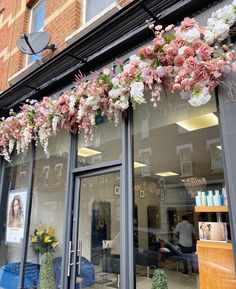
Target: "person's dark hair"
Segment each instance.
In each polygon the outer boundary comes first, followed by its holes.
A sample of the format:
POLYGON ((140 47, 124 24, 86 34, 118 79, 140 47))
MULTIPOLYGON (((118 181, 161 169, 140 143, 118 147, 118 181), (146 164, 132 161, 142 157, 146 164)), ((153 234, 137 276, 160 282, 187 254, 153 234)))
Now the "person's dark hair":
POLYGON ((182 218, 182 220, 186 220, 187 221, 188 220, 188 216, 187 215, 183 215, 182 218))

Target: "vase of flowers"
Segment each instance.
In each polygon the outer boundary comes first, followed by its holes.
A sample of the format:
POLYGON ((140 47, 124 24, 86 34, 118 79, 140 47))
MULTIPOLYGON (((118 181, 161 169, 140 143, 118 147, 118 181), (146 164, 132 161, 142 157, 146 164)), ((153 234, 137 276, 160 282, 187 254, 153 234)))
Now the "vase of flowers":
POLYGON ((40 289, 55 289, 56 287, 55 279, 54 275, 53 266, 53 253, 55 248, 59 246, 59 243, 56 238, 55 233, 55 228, 51 227, 47 228, 44 224, 39 224, 38 227, 34 231, 31 241, 32 247, 33 245, 33 250, 39 254, 41 260, 40 265, 41 265, 40 270, 38 286, 37 288, 40 289))

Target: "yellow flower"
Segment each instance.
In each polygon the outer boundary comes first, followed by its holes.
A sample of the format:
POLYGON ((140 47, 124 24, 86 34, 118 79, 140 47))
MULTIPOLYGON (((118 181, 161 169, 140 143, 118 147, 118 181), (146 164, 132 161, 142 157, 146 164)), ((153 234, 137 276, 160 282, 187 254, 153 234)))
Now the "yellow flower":
POLYGON ((46 243, 50 243, 52 240, 51 241, 50 236, 46 236, 44 239, 45 244, 46 243))
POLYGON ((32 238, 31 241, 32 243, 36 243, 38 240, 37 241, 37 236, 36 236, 32 238))
POLYGON ((44 231, 40 230, 42 231, 38 231, 35 233, 39 236, 42 236, 44 233, 44 231))
POLYGON ((52 243, 52 247, 55 248, 58 246, 59 246, 59 242, 57 241, 52 243))
POLYGON ((51 237, 54 237, 55 235, 55 228, 51 227, 49 227, 46 233, 51 237))

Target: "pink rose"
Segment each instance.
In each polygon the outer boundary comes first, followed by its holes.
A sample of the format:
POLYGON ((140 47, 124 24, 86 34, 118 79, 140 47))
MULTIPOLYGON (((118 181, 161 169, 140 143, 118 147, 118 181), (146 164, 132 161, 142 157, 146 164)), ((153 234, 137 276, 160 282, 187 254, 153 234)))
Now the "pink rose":
POLYGON ((167 32, 171 31, 174 27, 174 25, 172 24, 170 25, 168 25, 165 29, 166 33, 167 32))
POLYGON ((190 82, 188 78, 186 78, 182 80, 181 83, 181 87, 186 90, 189 90, 190 88, 190 82))
POLYGON ((155 25, 155 30, 158 31, 162 30, 162 25, 157 25, 156 27, 155 25))
POLYGON ((226 60, 228 61, 232 61, 234 56, 232 52, 231 53, 230 51, 226 53, 226 60))
POLYGON ((64 115, 65 114, 68 112, 68 106, 64 105, 61 107, 61 111, 64 115))
POLYGON ((192 48, 196 51, 203 43, 200 39, 196 39, 192 44, 192 48))
POLYGON ((181 23, 181 28, 184 30, 188 30, 192 28, 197 26, 196 20, 192 18, 186 17, 181 23))
POLYGON ((181 89, 181 85, 177 83, 175 83, 172 88, 174 92, 182 90, 181 89))
POLYGON ((195 54, 193 49, 190 47, 186 47, 188 48, 185 48, 184 52, 184 56, 185 58, 189 58, 190 56, 194 56, 194 54, 195 54))
POLYGON ((175 37, 177 38, 173 41, 175 45, 179 48, 185 45, 186 43, 186 42, 182 37, 178 36, 179 37, 175 37))
POLYGON ((153 54, 154 48, 150 45, 149 45, 145 47, 145 51, 146 55, 150 56, 151 55, 153 54))
POLYGON ((191 56, 187 59, 186 58, 185 64, 187 68, 192 70, 196 68, 197 62, 195 58, 191 56))
POLYGON ((183 66, 183 64, 185 60, 185 59, 182 55, 178 55, 174 58, 174 62, 175 66, 179 67, 183 66))
POLYGON ((214 49, 207 44, 205 43, 203 44, 198 48, 197 53, 201 55, 204 61, 205 60, 209 60, 209 58, 210 58, 213 51, 213 50, 214 49))

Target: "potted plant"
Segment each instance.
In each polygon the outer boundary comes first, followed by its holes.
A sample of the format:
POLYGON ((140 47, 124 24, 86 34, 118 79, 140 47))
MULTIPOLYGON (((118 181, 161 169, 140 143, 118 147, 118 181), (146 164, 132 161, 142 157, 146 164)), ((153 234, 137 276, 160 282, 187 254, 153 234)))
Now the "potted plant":
POLYGON ((34 235, 32 236, 31 243, 33 247, 33 250, 38 253, 41 258, 41 265, 40 269, 39 280, 37 288, 40 289, 55 289, 56 287, 55 279, 54 275, 53 266, 53 253, 55 248, 59 246, 59 243, 56 238, 55 233, 55 228, 51 227, 46 228, 43 224, 39 224, 37 228, 34 231, 34 235))
POLYGON ((165 272, 163 270, 157 269, 159 270, 155 270, 154 274, 153 274, 152 287, 151 289, 168 289, 167 280, 165 272))

